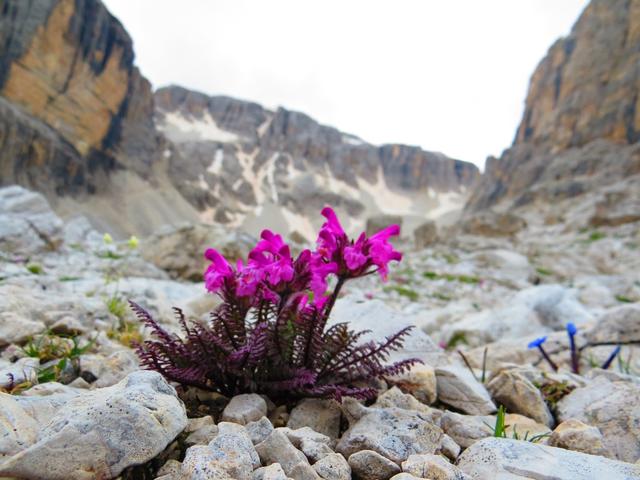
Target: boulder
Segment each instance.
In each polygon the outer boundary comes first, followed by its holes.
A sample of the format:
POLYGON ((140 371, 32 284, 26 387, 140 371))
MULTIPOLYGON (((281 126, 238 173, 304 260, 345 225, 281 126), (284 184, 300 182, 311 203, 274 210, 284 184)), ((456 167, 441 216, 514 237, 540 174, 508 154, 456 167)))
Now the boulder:
POLYGON ((487 387, 492 397, 497 403, 505 406, 509 412, 522 414, 550 427, 554 426, 554 419, 544 399, 540 390, 521 372, 516 369, 505 369, 492 376, 489 380, 487 387))
POLYGON ((350 410, 345 414, 350 422, 350 426, 337 444, 336 451, 348 458, 354 453, 364 450, 373 450, 388 459, 398 464, 407 459, 411 454, 434 453, 441 447, 443 435, 442 430, 433 424, 429 418, 418 412, 394 408, 378 408, 356 407, 351 400, 345 400, 343 407, 350 410))
POLYGON ((584 453, 603 456, 611 458, 611 454, 606 448, 603 443, 604 439, 601 433, 597 427, 589 426, 578 420, 570 419, 559 424, 552 433, 548 440, 548 444, 551 446, 584 453))
POLYGON ((485 210, 480 212, 476 212, 465 217, 460 224, 462 231, 467 234, 491 237, 505 237, 512 236, 524 229, 527 225, 526 221, 522 218, 512 213, 506 212, 498 212, 491 210, 485 210))
POLYGON ((242 425, 259 420, 263 417, 267 415, 267 405, 265 400, 260 396, 256 394, 242 394, 233 397, 225 408, 222 413, 222 420, 226 422, 234 422, 242 425))
POLYGON ((187 419, 184 406, 177 396, 175 391, 159 373, 148 371, 137 371, 114 386, 88 392, 71 399, 62 407, 38 433, 38 440, 29 447, 10 457, 0 465, 0 476, 11 476, 53 480, 75 478, 88 475, 105 478, 116 478, 125 467, 144 463, 157 455, 186 427, 187 419), (60 454, 60 445, 64 445, 64 455, 60 454))
POLYGON ((610 451, 614 458, 628 462, 637 462, 640 458, 640 403, 631 400, 640 398, 640 386, 631 382, 621 381, 611 381, 603 376, 598 376, 584 387, 575 389, 559 401, 556 408, 557 421, 563 422, 567 420, 574 419, 598 428, 602 434, 604 441, 604 446, 610 451))
POLYGON ((303 427, 309 427, 316 432, 324 434, 331 438, 335 438, 339 437, 341 413, 340 405, 335 400, 329 400, 308 398, 300 401, 291 411, 287 426, 293 430, 303 427))
POLYGON ((609 310, 600 317, 594 327, 588 330, 586 334, 588 341, 593 343, 602 342, 609 342, 614 343, 619 342, 623 343, 628 342, 640 342, 640 305, 634 304, 625 305, 609 310))
POLYGON ((399 466, 395 463, 376 452, 371 450, 362 450, 351 454, 347 460, 353 474, 360 480, 386 480, 401 471, 399 466))
POLYGON ((204 271, 209 262, 202 256, 207 248, 214 248, 219 251, 232 263, 241 258, 246 258, 250 249, 255 245, 255 239, 251 236, 228 232, 218 225, 190 224, 185 226, 164 228, 141 242, 140 249, 144 259, 169 273, 172 278, 193 281, 202 281, 204 271), (195 256, 194 252, 201 252, 195 256))
POLYGON ((348 462, 340 453, 333 453, 326 456, 314 464, 313 467, 317 474, 324 480, 351 480, 352 476, 351 477, 352 472, 348 462))
POLYGON ((500 438, 488 438, 477 442, 467 449, 458 459, 458 468, 474 479, 514 479, 592 480, 596 479, 619 480, 630 480, 640 477, 640 466, 609 459, 523 441, 500 438))
POLYGON ((406 461, 402 462, 402 471, 420 478, 426 478, 434 480, 470 480, 469 477, 459 470, 459 468, 453 465, 443 457, 438 455, 411 455, 406 461))
POLYGON ((425 248, 433 244, 437 241, 438 237, 438 233, 437 228, 435 222, 431 221, 427 221, 416 228, 413 233, 414 237, 414 243, 416 248, 420 249, 425 248))
POLYGON ((438 398, 441 402, 456 408, 468 414, 481 415, 487 415, 496 411, 496 407, 484 386, 478 382, 467 368, 461 366, 454 365, 439 367, 435 370, 437 381, 438 398))
POLYGON ((61 220, 53 211, 43 195, 16 185, 0 188, 0 251, 26 255, 46 251, 56 250, 62 242, 62 232, 63 224, 61 220))

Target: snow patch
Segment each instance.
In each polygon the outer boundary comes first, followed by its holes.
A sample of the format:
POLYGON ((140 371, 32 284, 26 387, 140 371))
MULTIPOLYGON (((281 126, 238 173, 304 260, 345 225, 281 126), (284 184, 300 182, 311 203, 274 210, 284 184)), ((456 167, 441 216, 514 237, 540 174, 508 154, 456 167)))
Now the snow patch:
POLYGON ((224 152, 222 148, 218 148, 215 153, 212 162, 207 169, 207 172, 217 175, 222 171, 222 167, 224 159, 224 152))
POLYGON ((166 112, 163 119, 158 124, 159 129, 173 142, 178 143, 192 141, 212 141, 226 143, 236 143, 242 140, 242 137, 234 133, 221 129, 207 110, 202 119, 190 119, 179 113, 175 112, 166 112))

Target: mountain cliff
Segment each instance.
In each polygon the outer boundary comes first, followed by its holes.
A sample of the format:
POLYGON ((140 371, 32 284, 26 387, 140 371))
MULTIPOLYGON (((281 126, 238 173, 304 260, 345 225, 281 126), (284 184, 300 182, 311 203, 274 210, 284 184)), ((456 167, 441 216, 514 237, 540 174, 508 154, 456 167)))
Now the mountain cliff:
POLYGON ((247 223, 265 211, 279 211, 283 221, 303 235, 312 230, 303 218, 329 203, 345 210, 353 217, 362 217, 380 212, 422 216, 441 213, 466 198, 465 192, 478 176, 478 169, 471 164, 449 158, 442 154, 402 145, 374 146, 354 136, 321 124, 304 114, 279 108, 273 112, 257 104, 224 97, 212 97, 175 86, 159 89, 155 94, 157 126, 173 144, 175 153, 171 158, 171 177, 184 196, 201 210, 206 218, 233 224, 247 223))
POLYGON ((639 216, 619 215, 640 206, 640 182, 637 177, 640 172, 640 103, 640 0, 593 0, 586 8, 567 37, 559 40, 553 45, 532 76, 525 104, 525 110, 513 144, 499 159, 488 158, 485 173, 472 194, 466 207, 467 212, 476 212, 488 208, 507 209, 536 205, 543 209, 552 206, 559 212, 564 201, 568 206, 578 198, 584 207, 580 221, 619 223, 639 216), (616 209, 619 219, 602 220, 602 211, 616 209))
POLYGON ((98 0, 4 0, 0 6, 0 184, 18 183, 42 191, 60 213, 71 215, 80 212, 89 216, 96 226, 118 233, 149 233, 161 224, 197 218, 195 211, 176 191, 163 173, 167 161, 164 155, 166 141, 156 130, 153 121, 153 98, 150 85, 134 65, 132 41, 123 27, 98 0))
POLYGON ((66 216, 83 213, 98 227, 119 234, 147 234, 162 225, 190 221, 220 222, 255 230, 250 224, 270 212, 282 221, 284 230, 306 230, 305 214, 329 202, 357 217, 388 210, 425 216, 425 209, 433 215, 461 205, 478 173, 473 165, 413 147, 394 145, 376 147, 320 124, 304 114, 280 109, 272 112, 256 104, 223 97, 209 97, 177 87, 162 89, 154 97, 150 85, 135 65, 131 37, 99 0, 6 0, 0 3, 0 184, 17 183, 44 193, 57 211, 66 216))

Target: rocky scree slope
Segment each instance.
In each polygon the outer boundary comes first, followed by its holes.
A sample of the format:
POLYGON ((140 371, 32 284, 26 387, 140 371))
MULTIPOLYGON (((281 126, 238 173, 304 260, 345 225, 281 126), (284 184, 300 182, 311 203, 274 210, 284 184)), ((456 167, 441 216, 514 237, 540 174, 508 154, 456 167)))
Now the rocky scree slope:
POLYGON ((466 205, 468 216, 489 208, 500 210, 511 209, 525 213, 537 210, 543 221, 554 223, 570 220, 578 227, 607 224, 619 224, 640 219, 640 107, 640 1, 593 0, 586 8, 567 37, 559 40, 552 46, 531 77, 524 113, 513 144, 499 159, 488 158, 485 172, 466 205))
POLYGON ((460 206, 466 197, 465 193, 478 176, 478 169, 469 163, 451 159, 442 154, 424 151, 417 147, 398 145, 373 146, 354 136, 320 124, 306 115, 280 108, 272 112, 257 104, 224 97, 212 97, 176 86, 159 89, 155 94, 156 120, 158 127, 173 144, 170 169, 172 180, 187 199, 198 207, 204 218, 235 226, 249 223, 258 215, 280 211, 280 222, 308 236, 312 229, 304 221, 327 204, 348 212, 351 217, 365 217, 380 212, 422 216, 431 209, 436 216, 460 206))
MULTIPOLYGON (((278 406, 262 396, 247 394, 231 398, 169 384, 156 373, 141 371, 128 341, 146 335, 126 310, 115 309, 112 298, 133 298, 151 310, 169 331, 179 331, 169 306, 180 305, 190 317, 204 320, 216 301, 201 285, 170 280, 167 273, 144 260, 144 242, 135 250, 125 243, 108 243, 81 217, 66 223, 56 216, 42 195, 17 186, 0 189, 0 388, 9 393, 0 393, 0 476, 36 479, 100 478, 225 479, 415 479, 554 478, 565 480, 600 478, 632 480, 640 477, 640 410, 630 399, 640 397, 640 315, 639 223, 603 228, 598 234, 559 231, 555 225, 513 239, 467 235, 406 256, 385 285, 368 276, 347 286, 336 306, 333 322, 348 321, 354 330, 370 329, 369 338, 380 339, 406 325, 419 326, 391 360, 417 356, 425 362, 401 378, 388 378, 373 405, 312 399, 278 406), (564 327, 569 320, 578 326, 577 344, 611 342, 583 350, 580 374, 570 373, 569 349, 564 327), (560 370, 554 373, 527 344, 542 333, 548 336, 545 346, 560 370), (493 438, 497 405, 507 405, 505 438, 493 438), (607 370, 599 368, 617 342, 623 344, 619 362, 607 370), (72 337, 83 350, 76 354, 48 347, 70 343, 72 337), (488 348, 485 375, 482 371, 484 347, 488 348), (59 355, 73 356, 62 367, 59 355), (467 368, 457 350, 462 350, 469 364, 467 368), (57 366, 54 378, 44 374, 57 366), (521 440, 539 435, 537 442, 521 440)), ((170 268, 178 268, 179 256, 170 268)))

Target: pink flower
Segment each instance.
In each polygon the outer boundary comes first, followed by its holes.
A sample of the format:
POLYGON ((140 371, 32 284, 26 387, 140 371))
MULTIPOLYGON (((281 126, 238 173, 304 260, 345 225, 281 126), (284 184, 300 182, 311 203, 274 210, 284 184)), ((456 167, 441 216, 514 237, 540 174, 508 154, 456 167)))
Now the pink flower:
POLYGON ((326 276, 330 273, 334 273, 344 278, 355 278, 369 273, 373 265, 385 281, 388 273, 388 264, 392 261, 400 261, 402 257, 401 253, 395 250, 389 242, 390 237, 399 235, 400 229, 398 225, 392 225, 369 237, 363 232, 355 242, 349 239, 343 229, 334 211, 329 207, 325 207, 322 211, 322 215, 328 220, 322 225, 317 242, 317 254, 325 263, 336 264, 337 271, 328 272, 318 268, 322 261, 317 261, 314 268, 317 272, 313 281, 316 288, 326 284, 326 276))
POLYGON ((227 279, 233 278, 234 272, 227 260, 216 250, 211 248, 206 250, 204 257, 213 262, 204 273, 205 285, 208 291, 215 292, 219 290, 227 279))
POLYGON ((264 279, 274 288, 284 282, 289 282, 293 279, 294 271, 293 260, 291 256, 289 246, 285 244, 280 235, 275 234, 269 230, 264 230, 261 235, 261 239, 253 250, 249 254, 248 266, 253 269, 260 270, 264 279))

